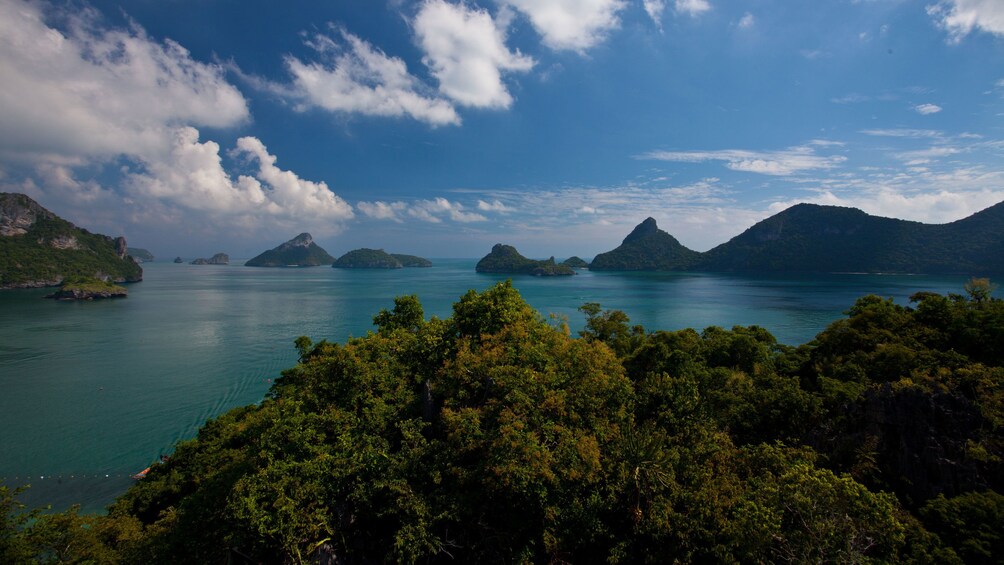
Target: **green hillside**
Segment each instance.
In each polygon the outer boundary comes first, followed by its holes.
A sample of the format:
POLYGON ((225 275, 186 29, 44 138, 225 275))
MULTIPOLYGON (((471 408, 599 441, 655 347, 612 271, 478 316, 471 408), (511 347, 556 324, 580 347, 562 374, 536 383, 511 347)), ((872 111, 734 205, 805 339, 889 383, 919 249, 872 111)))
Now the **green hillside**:
POLYGON ((142 268, 127 255, 127 247, 124 237, 115 239, 79 228, 50 212, 25 195, 13 193, 0 193, 0 288, 58 286, 66 277, 85 277, 116 282, 134 282, 142 280, 142 268))
POLYGON ((310 233, 302 233, 294 238, 270 250, 264 252, 245 263, 246 266, 263 267, 297 267, 331 265, 335 259, 314 242, 310 233))
POLYGON ((537 276, 566 276, 576 274, 573 268, 563 264, 556 264, 553 257, 547 260, 534 260, 524 257, 512 246, 501 244, 496 244, 488 255, 482 258, 476 265, 476 271, 483 273, 518 274, 527 274, 537 276))

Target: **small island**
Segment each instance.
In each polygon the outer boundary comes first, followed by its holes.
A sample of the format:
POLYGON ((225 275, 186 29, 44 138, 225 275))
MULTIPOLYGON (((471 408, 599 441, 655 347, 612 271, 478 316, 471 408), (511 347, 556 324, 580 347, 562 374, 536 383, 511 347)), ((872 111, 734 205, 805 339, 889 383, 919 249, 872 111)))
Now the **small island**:
POLYGON ((565 265, 575 269, 589 269, 589 263, 577 256, 573 256, 560 263, 563 265, 565 265))
POLYGON ((311 235, 305 232, 286 242, 270 250, 264 252, 245 263, 246 266, 261 267, 301 267, 330 265, 334 262, 334 258, 314 242, 311 235))
POLYGON ((229 265, 229 256, 224 253, 216 253, 210 259, 200 258, 194 260, 189 264, 196 265, 229 265))
POLYGON ((181 264, 184 263, 183 259, 179 256, 177 256, 173 261, 173 263, 177 264, 181 264))
POLYGON ((547 260, 534 260, 524 257, 512 246, 499 243, 492 247, 492 251, 478 262, 476 266, 476 273, 527 274, 537 276, 565 276, 577 274, 573 268, 564 264, 557 264, 552 256, 547 260))
POLYGON ((110 298, 125 298, 128 294, 127 289, 104 280, 88 277, 68 277, 62 284, 58 291, 44 297, 62 301, 75 300, 92 300, 110 298))
POLYGON ((407 267, 431 267, 432 263, 427 259, 411 255, 393 254, 388 253, 381 249, 360 248, 348 252, 336 260, 332 266, 336 268, 381 269, 397 269, 407 267))

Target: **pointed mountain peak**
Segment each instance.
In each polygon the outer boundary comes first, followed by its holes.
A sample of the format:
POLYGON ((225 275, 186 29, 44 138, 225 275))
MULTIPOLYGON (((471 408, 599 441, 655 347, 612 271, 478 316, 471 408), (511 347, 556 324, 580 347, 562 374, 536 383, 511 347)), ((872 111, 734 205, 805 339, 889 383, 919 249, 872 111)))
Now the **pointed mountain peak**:
POLYGON ((659 230, 655 218, 649 217, 637 226, 634 229, 623 241, 622 244, 626 244, 659 232, 659 230))
POLYGON ((313 241, 312 237, 309 233, 305 232, 300 234, 291 240, 287 242, 287 246, 308 247, 313 241))

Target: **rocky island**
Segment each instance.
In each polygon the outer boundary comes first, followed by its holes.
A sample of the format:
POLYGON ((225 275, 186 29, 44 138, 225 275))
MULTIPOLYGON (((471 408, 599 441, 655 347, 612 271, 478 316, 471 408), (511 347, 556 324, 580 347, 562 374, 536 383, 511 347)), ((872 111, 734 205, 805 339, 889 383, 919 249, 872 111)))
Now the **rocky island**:
POLYGON ((561 276, 576 275, 575 270, 570 266, 556 263, 553 256, 547 260, 532 260, 521 255, 513 246, 505 245, 500 243, 493 246, 491 252, 479 261, 475 270, 480 273, 525 274, 536 276, 561 276))
POLYGON ((336 260, 313 241, 312 236, 308 233, 302 233, 294 238, 270 250, 264 252, 244 264, 248 266, 261 267, 300 267, 330 265, 336 260))
POLYGON ((390 254, 381 249, 360 248, 348 252, 336 260, 332 266, 336 268, 381 269, 397 269, 405 267, 431 267, 432 263, 427 259, 410 255, 390 254))
POLYGON ((137 263, 152 262, 155 260, 155 256, 148 250, 140 248, 128 247, 127 250, 127 254, 133 258, 137 263))
POLYGON ((189 264, 196 265, 229 265, 229 256, 224 253, 216 253, 210 258, 199 258, 194 260, 189 264))
POLYGON ((85 277, 70 277, 65 280, 57 292, 48 295, 44 297, 63 301, 76 300, 91 300, 111 298, 126 298, 129 291, 125 288, 103 280, 85 277))
POLYGON ((183 259, 179 256, 173 260, 173 263, 177 264, 181 264, 184 263, 183 259))
POLYGON ((84 277, 113 282, 136 282, 142 280, 143 270, 128 254, 126 241, 124 237, 113 238, 79 228, 48 210, 24 194, 12 193, 0 193, 0 288, 27 288, 57 286, 70 277, 84 277))
POLYGON ((560 263, 563 265, 565 265, 575 269, 585 269, 589 268, 590 264, 584 260, 577 256, 573 256, 560 263))
POLYGON ((1004 202, 957 221, 938 225, 874 216, 855 208, 806 204, 795 205, 756 224, 727 242, 703 253, 686 248, 670 235, 658 228, 654 219, 648 218, 634 229, 618 248, 596 256, 589 269, 601 271, 665 271, 861 273, 942 274, 977 276, 1004 273, 1004 202))

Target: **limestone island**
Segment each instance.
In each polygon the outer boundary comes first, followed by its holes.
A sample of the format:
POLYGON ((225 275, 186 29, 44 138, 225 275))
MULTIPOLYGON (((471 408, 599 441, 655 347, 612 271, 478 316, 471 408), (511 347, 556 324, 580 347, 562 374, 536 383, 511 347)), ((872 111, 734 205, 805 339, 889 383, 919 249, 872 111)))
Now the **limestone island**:
POLYGON ((648 218, 634 229, 616 249, 596 256, 590 266, 591 271, 653 271, 857 273, 964 275, 978 277, 1004 273, 1004 201, 965 218, 945 224, 931 224, 874 216, 855 208, 806 204, 798 204, 761 221, 727 242, 702 253, 685 248, 672 236, 658 228, 654 219, 648 218))
POLYGON ((177 264, 181 264, 184 263, 183 259, 179 256, 173 260, 173 263, 177 264))
POLYGON ((476 267, 477 273, 526 274, 536 276, 565 276, 577 274, 573 268, 564 264, 557 264, 552 256, 549 260, 534 260, 524 257, 512 246, 501 244, 495 244, 491 252, 479 261, 476 267))
POLYGON ((330 265, 336 260, 323 249, 313 242, 312 236, 308 233, 302 233, 294 238, 270 250, 264 252, 245 263, 246 266, 261 267, 301 267, 330 265))
POLYGON ((336 268, 379 269, 397 269, 405 267, 431 267, 432 263, 427 259, 415 256, 398 254, 390 254, 381 249, 360 248, 348 252, 336 260, 332 266, 336 268))
POLYGON ((194 260, 189 264, 196 265, 229 265, 229 256, 224 253, 216 253, 210 259, 200 258, 194 260))
POLYGON ((562 265, 566 265, 572 268, 577 269, 588 269, 590 265, 589 263, 577 256, 572 256, 561 263, 562 265))
POLYGON ((44 297, 63 301, 76 300, 92 300, 110 298, 126 298, 128 293, 127 289, 109 282, 98 279, 86 277, 68 277, 57 292, 48 295, 44 297))
POLYGON ((133 258, 137 263, 152 262, 155 260, 155 256, 148 250, 140 248, 128 247, 127 250, 127 254, 133 258))
POLYGON ((0 193, 0 288, 35 288, 59 285, 71 277, 85 277, 113 282, 137 282, 143 279, 143 270, 129 254, 125 237, 113 238, 79 228, 46 209, 24 194, 14 193, 0 193))

